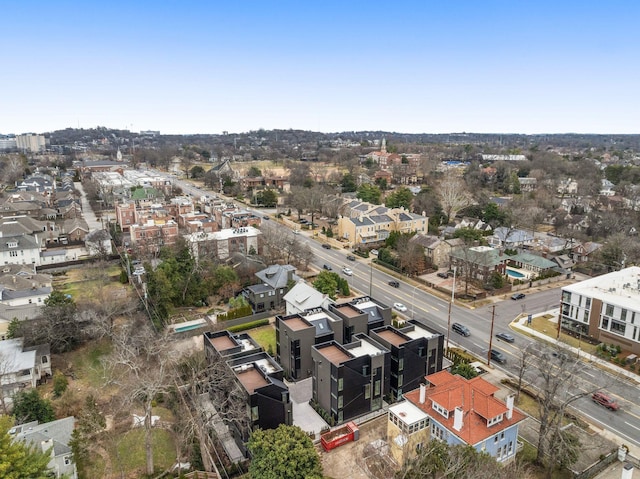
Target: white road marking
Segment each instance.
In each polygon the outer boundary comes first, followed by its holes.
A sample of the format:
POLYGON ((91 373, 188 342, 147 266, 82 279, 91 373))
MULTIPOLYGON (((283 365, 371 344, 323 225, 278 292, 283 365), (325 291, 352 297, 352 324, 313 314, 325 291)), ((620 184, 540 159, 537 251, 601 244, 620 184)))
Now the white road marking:
POLYGON ((640 431, 640 427, 638 427, 626 421, 625 420, 625 424, 626 424, 631 427, 640 431))
POLYGON ((582 373, 586 375, 590 376, 594 378, 596 377, 595 375, 587 371, 583 370, 582 373))

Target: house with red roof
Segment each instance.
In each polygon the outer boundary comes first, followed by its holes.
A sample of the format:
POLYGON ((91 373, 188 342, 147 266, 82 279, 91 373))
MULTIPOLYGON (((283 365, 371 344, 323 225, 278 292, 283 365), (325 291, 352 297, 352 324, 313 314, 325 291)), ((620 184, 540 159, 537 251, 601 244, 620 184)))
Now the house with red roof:
POLYGON ((509 395, 504 402, 494 396, 500 389, 479 376, 469 380, 461 376, 451 374, 447 369, 433 374, 426 376, 426 383, 416 389, 404 394, 405 401, 390 407, 387 436, 391 454, 398 463, 402 464, 416 456, 421 446, 433 439, 445 441, 451 445, 471 445, 479 451, 488 453, 500 462, 507 462, 515 458, 519 423, 526 418, 525 414, 514 408, 514 395, 509 395))

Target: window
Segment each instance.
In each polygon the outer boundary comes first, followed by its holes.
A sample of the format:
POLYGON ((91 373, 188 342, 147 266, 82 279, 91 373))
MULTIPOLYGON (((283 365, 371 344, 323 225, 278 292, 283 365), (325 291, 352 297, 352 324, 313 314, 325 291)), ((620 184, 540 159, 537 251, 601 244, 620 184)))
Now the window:
POLYGON ((404 362, 404 358, 400 358, 399 360, 398 367, 398 371, 402 371, 403 370, 404 362))
POLYGON ((605 317, 603 317, 602 320, 601 328, 603 329, 607 329, 608 331, 609 323, 609 318, 605 317))
POLYGON ((64 463, 65 465, 69 465, 71 464, 71 460, 70 456, 64 456, 64 463))
POLYGON ((48 359, 47 356, 42 356, 42 360, 41 360, 43 364, 44 364, 48 363, 48 359))
POLYGON ((366 399, 370 399, 371 393, 371 386, 370 384, 366 384, 364 388, 364 398, 366 399))
POLYGON ((494 443, 498 443, 499 439, 499 436, 496 435, 494 438, 494 443))
POLYGON ((251 418, 253 422, 258 421, 259 417, 259 413, 258 406, 255 406, 251 408, 251 418))
POLYGON ((613 316, 614 312, 614 306, 609 304, 607 304, 606 307, 606 313, 604 313, 608 316, 613 316))
POLYGON ((513 442, 511 441, 509 441, 508 446, 508 455, 512 455, 513 453, 513 442))
POLYGON ((620 320, 626 322, 627 315, 627 311, 626 309, 622 309, 621 311, 620 320))
POLYGON ((379 396, 380 394, 380 386, 381 382, 380 380, 376 380, 374 384, 374 396, 379 396))
POLYGON ((401 373, 398 377, 398 387, 401 387, 403 384, 403 376, 401 373))
POLYGON ((341 394, 339 397, 338 395, 338 401, 337 406, 340 410, 343 406, 343 397, 341 394))
POLYGON ((589 309, 591 305, 591 298, 587 297, 586 300, 586 308, 589 309))
POLYGON ((337 382, 338 382, 338 391, 343 391, 343 386, 344 380, 343 378, 339 378, 337 382))
POLYGON ((626 323, 621 322, 614 320, 611 321, 611 326, 610 331, 617 334, 624 335, 625 333, 626 327, 626 323))

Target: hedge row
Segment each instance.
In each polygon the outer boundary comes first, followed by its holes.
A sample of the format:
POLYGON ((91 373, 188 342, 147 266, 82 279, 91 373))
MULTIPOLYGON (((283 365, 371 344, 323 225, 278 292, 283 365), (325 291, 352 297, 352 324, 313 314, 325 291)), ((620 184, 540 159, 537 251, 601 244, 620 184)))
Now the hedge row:
POLYGON ((251 329, 269 324, 269 318, 263 319, 250 322, 239 325, 228 327, 227 330, 231 332, 238 332, 246 330, 251 329))

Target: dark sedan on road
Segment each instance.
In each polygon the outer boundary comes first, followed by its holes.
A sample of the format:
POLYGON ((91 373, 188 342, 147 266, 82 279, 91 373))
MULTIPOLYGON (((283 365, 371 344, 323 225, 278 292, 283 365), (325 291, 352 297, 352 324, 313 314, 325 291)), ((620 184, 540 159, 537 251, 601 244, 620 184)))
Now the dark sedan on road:
POLYGON ((507 359, 505 354, 504 353, 500 351, 495 349, 490 349, 491 359, 497 362, 502 364, 506 363, 507 359))
POLYGON ((524 293, 518 293, 511 296, 512 301, 513 300, 518 300, 526 298, 524 293))
POLYGON ((505 332, 500 332, 502 333, 497 333, 496 336, 497 338, 509 343, 514 343, 515 339, 515 337, 514 336, 510 334, 505 332))

